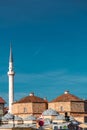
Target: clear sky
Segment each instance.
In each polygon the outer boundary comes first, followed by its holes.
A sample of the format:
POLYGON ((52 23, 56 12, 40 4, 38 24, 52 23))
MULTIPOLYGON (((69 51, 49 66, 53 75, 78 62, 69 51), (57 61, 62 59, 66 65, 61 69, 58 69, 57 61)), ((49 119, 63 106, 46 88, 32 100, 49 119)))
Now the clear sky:
POLYGON ((22 97, 27 96, 30 92, 34 92, 38 96, 42 97, 47 97, 49 101, 53 99, 64 92, 65 90, 69 90, 71 93, 76 95, 82 98, 87 98, 87 0, 4 0, 0 2, 0 96, 4 98, 8 103, 8 79, 7 75, 8 67, 9 51, 10 41, 12 41, 13 54, 14 58, 14 68, 16 73, 15 76, 15 100, 19 100, 22 97))

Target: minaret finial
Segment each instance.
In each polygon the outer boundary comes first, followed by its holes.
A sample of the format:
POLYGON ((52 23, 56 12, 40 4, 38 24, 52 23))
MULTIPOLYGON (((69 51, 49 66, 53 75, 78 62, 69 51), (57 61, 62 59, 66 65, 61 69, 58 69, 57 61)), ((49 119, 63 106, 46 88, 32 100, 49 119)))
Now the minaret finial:
POLYGON ((12 43, 10 43, 10 53, 9 62, 13 62, 13 58, 12 51, 12 43))

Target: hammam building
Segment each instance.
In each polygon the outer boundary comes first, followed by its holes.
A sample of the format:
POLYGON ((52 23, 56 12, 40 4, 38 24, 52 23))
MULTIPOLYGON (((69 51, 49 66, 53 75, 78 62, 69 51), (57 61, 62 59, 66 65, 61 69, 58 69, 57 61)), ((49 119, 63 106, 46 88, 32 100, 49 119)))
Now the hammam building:
POLYGON ((55 110, 61 114, 65 115, 66 114, 69 116, 73 116, 74 118, 80 122, 87 122, 87 101, 85 100, 83 100, 74 95, 70 94, 69 91, 65 91, 64 94, 61 95, 56 98, 50 102, 48 104, 48 108, 51 108, 55 110))
POLYGON ((22 117, 26 117, 30 115, 35 115, 33 116, 39 117, 42 113, 42 112, 48 108, 48 101, 45 99, 35 96, 34 93, 30 93, 29 95, 23 98, 18 101, 13 103, 12 106, 12 113, 15 115, 22 117))
POLYGON ((52 109, 56 111, 60 114, 71 116, 72 116, 77 120, 81 122, 87 122, 87 101, 85 100, 83 100, 79 98, 74 95, 71 94, 67 91, 63 92, 65 93, 61 95, 56 98, 50 102, 49 102, 45 99, 35 96, 34 93, 30 93, 28 96, 24 97, 18 101, 16 102, 14 102, 14 79, 15 71, 14 73, 13 62, 12 49, 10 46, 10 50, 9 67, 8 75, 9 83, 9 113, 11 113, 20 117, 26 117, 30 115, 33 115, 37 117, 41 115, 44 111, 48 109, 52 109))

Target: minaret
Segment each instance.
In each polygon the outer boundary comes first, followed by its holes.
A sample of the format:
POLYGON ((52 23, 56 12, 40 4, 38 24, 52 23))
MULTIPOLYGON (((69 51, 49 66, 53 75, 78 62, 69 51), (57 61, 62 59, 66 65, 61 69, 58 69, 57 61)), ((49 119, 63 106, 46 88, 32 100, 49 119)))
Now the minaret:
POLYGON ((15 74, 13 68, 13 61, 12 48, 10 44, 10 51, 9 64, 9 69, 8 73, 9 83, 9 112, 12 113, 12 104, 14 101, 14 76, 15 74))

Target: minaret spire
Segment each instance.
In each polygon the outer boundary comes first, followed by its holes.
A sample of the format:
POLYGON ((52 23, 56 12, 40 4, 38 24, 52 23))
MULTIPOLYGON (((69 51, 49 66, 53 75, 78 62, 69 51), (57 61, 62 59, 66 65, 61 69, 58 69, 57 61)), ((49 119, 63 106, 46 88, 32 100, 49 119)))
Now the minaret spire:
POLYGON ((12 51, 12 44, 10 42, 10 53, 9 62, 13 62, 13 58, 12 51))
POLYGON ((10 43, 10 50, 9 63, 9 69, 8 73, 9 83, 9 112, 12 113, 12 104, 14 101, 14 77, 15 73, 13 67, 13 60, 12 49, 12 45, 10 43))

